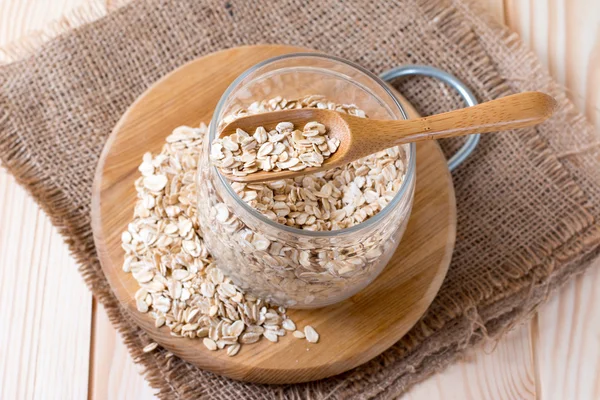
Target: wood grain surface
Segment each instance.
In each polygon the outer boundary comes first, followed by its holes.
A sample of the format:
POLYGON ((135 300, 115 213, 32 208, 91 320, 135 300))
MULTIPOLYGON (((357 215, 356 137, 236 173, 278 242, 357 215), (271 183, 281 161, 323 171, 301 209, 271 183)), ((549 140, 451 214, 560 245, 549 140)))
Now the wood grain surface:
POLYGON ((570 98, 596 127, 600 129, 600 0, 505 0, 506 22, 511 28, 519 33, 523 41, 530 46, 558 82, 565 86, 570 98))
POLYGON ((0 319, 2 323, 0 330, 0 399, 41 398, 82 398, 86 396, 89 376, 89 353, 91 333, 92 297, 78 273, 76 264, 49 219, 5 171, 0 170, 0 319), (72 379, 65 380, 67 375, 72 379))
POLYGON ((413 207, 408 226, 398 249, 385 270, 373 283, 352 298, 332 306, 310 310, 288 310, 288 315, 300 326, 311 325, 320 333, 320 342, 315 345, 286 335, 275 345, 265 340, 244 347, 236 357, 228 357, 225 352, 209 352, 200 341, 172 337, 167 327, 156 329, 151 315, 137 312, 134 296, 140 286, 131 275, 122 271, 124 253, 121 247, 121 234, 130 222, 135 198, 134 181, 140 176, 137 169, 144 153, 148 151, 158 152, 173 128, 179 125, 197 126, 203 121, 209 121, 217 101, 233 80, 249 67, 274 56, 307 50, 288 46, 247 46, 217 52, 188 63, 165 77, 148 89, 125 113, 110 136, 102 154, 96 174, 92 196, 92 222, 95 242, 103 269, 114 292, 131 316, 155 341, 175 354, 203 368, 237 379, 265 383, 290 383, 321 379, 344 372, 375 357, 400 339, 423 314, 435 296, 447 271, 454 245, 456 224, 454 191, 444 156, 435 141, 417 145, 417 182, 413 207), (223 71, 222 65, 231 65, 227 71, 223 71), (139 147, 141 137, 145 145, 139 147))
POLYGON ((133 363, 125 345, 109 321, 107 313, 102 306, 98 306, 94 313, 94 339, 90 354, 90 399, 98 400, 111 399, 149 399, 153 398, 154 391, 143 378, 143 368, 133 363))
MULTIPOLYGON (((471 351, 468 357, 414 387, 406 397, 413 400, 458 399, 600 399, 600 352, 599 346, 600 322, 597 318, 600 302, 598 298, 600 261, 596 261, 596 266, 564 287, 530 322, 517 328, 499 342, 494 351, 492 346, 479 346, 471 351), (584 351, 569 351, 577 343, 584 351), (573 320, 580 323, 573 329, 573 320), (510 357, 518 352, 522 357, 510 357)), ((26 326, 26 314, 6 310, 4 301, 9 298, 2 289, 0 316, 12 315, 0 329, 0 399, 34 399, 35 385, 31 380, 48 383, 44 388, 46 398, 84 398, 86 392, 93 399, 151 399, 153 391, 139 375, 118 334, 109 324, 101 307, 91 307, 91 296, 77 273, 74 261, 47 252, 38 264, 70 271, 72 279, 64 286, 69 288, 69 303, 46 310, 46 318, 52 320, 61 314, 76 315, 78 306, 88 304, 86 315, 77 319, 77 326, 93 320, 93 334, 96 344, 102 344, 97 338, 105 340, 100 359, 98 351, 88 352, 85 359, 74 365, 77 370, 88 370, 89 377, 78 374, 69 379, 52 380, 53 369, 27 368, 25 360, 16 352, 31 353, 48 347, 61 348, 64 338, 62 334, 74 326, 73 322, 58 334, 38 336, 33 340, 22 335, 8 333, 16 326, 26 326), (12 353, 11 363, 4 362, 5 355, 12 353)), ((519 34, 549 68, 554 77, 564 85, 581 110, 599 127, 600 59, 600 2, 593 0, 476 0, 487 8, 498 21, 506 23, 519 34)), ((66 256, 68 252, 58 233, 47 224, 37 231, 36 241, 31 241, 39 221, 48 221, 20 187, 0 168, 0 198, 6 199, 12 192, 15 200, 4 202, 0 212, 0 272, 15 268, 14 258, 8 258, 4 253, 20 248, 22 253, 31 252, 44 240, 66 256), (17 231, 8 236, 4 221, 16 218, 19 223, 13 225, 17 231), (38 220, 25 219, 29 212, 39 216, 38 220), (31 204, 25 215, 22 210, 23 204, 31 204)), ((0 0, 0 46, 13 41, 30 31, 41 29, 59 16, 87 2, 87 0, 0 0)), ((20 302, 32 304, 32 311, 40 312, 41 306, 35 301, 38 291, 21 288, 20 302)), ((56 353, 52 365, 60 369, 76 360, 56 353)), ((108 9, 115 4, 115 0, 107 0, 108 9)), ((46 289, 46 283, 40 282, 40 290, 46 289)), ((31 262, 21 268, 33 268, 31 262)), ((0 51, 0 61, 5 59, 0 51)))

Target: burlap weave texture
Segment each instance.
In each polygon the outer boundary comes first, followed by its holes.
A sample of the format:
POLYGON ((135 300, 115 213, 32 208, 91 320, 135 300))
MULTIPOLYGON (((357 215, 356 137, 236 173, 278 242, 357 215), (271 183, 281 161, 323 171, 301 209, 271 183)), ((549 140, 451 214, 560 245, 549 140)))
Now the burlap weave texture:
MULTIPOLYGON (((0 159, 15 177, 28 189, 60 229, 81 264, 81 272, 97 299, 105 306, 136 360, 146 366, 148 379, 164 398, 229 398, 235 394, 257 399, 270 397, 353 398, 393 397, 455 359, 462 351, 488 335, 493 337, 532 312, 554 289, 587 266, 600 250, 600 151, 596 134, 529 52, 516 39, 465 0, 339 1, 335 0, 305 1, 136 1, 98 21, 65 34, 19 60, 0 68, 0 159), (189 60, 228 47, 261 43, 280 43, 307 46, 355 61, 377 73, 402 63, 432 64, 453 73, 468 84, 482 101, 525 90, 543 90, 557 97, 562 107, 555 117, 540 127, 484 137, 475 155, 453 173, 459 213, 456 250, 446 281, 426 315, 402 341, 376 359, 341 376, 304 385, 270 386, 246 384, 215 376, 176 358, 165 359, 162 351, 144 354, 141 350, 150 339, 129 320, 115 299, 98 264, 92 239, 89 213, 93 171, 107 136, 126 108, 153 82, 189 60)), ((445 87, 426 79, 398 81, 397 87, 425 115, 460 107, 460 101, 445 87)), ((455 142, 444 142, 447 153, 457 147, 455 142)))

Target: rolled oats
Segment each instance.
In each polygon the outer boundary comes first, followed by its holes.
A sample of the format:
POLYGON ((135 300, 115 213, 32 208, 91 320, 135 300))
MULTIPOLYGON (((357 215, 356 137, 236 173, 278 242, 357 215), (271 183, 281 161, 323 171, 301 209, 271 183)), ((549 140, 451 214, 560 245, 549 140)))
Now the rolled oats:
POLYGON ((296 326, 294 322, 292 320, 288 319, 287 319, 283 321, 282 326, 285 330, 292 331, 292 332, 296 330, 296 326))
POLYGON ((237 343, 236 343, 228 346, 226 351, 228 356, 235 356, 239 351, 241 347, 241 345, 237 343))
MULTIPOLYGON (((294 235, 273 233, 272 228, 259 229, 245 225, 235 205, 227 204, 213 186, 209 175, 200 176, 200 187, 196 187, 196 175, 202 151, 202 140, 207 130, 204 125, 199 128, 178 127, 167 139, 162 152, 156 156, 145 154, 139 169, 142 176, 135 183, 138 196, 133 219, 121 237, 125 253, 123 271, 132 274, 140 286, 135 298, 137 310, 153 315, 156 327, 166 326, 172 336, 201 340, 210 351, 224 349, 230 357, 238 353, 242 344, 255 343, 263 338, 276 343, 288 330, 295 337, 317 342, 320 335, 308 325, 302 333, 286 315, 285 305, 322 305, 323 301, 364 286, 381 267, 380 256, 396 246, 398 241, 388 232, 403 230, 406 220, 398 215, 357 245, 341 237, 333 247, 330 242, 312 239, 299 239, 294 235), (219 269, 208 251, 209 247, 219 254, 219 269), (206 202, 197 207, 197 192, 206 202), (280 307, 270 307, 267 302, 275 303, 280 307)), ((232 184, 232 188, 243 201, 274 222, 307 231, 328 231, 348 228, 361 223, 379 213, 396 194, 404 179, 406 154, 402 147, 396 147, 373 155, 338 169, 288 180, 257 184, 232 184)), ((326 137, 326 127, 314 122, 305 126, 301 131, 288 123, 280 123, 272 133, 258 127, 253 133, 236 132, 237 139, 225 139, 212 145, 210 157, 223 167, 239 173, 252 173, 254 168, 299 170, 320 163, 340 146, 326 137), (289 150, 288 144, 305 145, 307 151, 289 150)), ((226 120, 249 114, 287 108, 315 107, 331 109, 365 118, 365 113, 353 105, 336 105, 316 95, 297 100, 274 99, 254 104, 226 120)))
POLYGON ((326 126, 316 121, 307 123, 301 130, 296 128, 292 122, 281 122, 277 124, 274 130, 267 132, 263 126, 258 126, 252 135, 238 128, 234 134, 220 138, 215 139, 211 147, 210 157, 213 163, 225 173, 241 176, 260 171, 273 171, 292 170, 296 171, 309 167, 318 167, 338 149, 340 143, 339 139, 328 136, 326 126))
MULTIPOLYGON (((248 184, 233 182, 232 187, 241 199, 267 217, 281 224, 311 231, 330 231, 348 228, 361 223, 382 210, 393 198, 404 181, 405 169, 404 161, 405 156, 403 147, 398 146, 374 154, 344 166, 321 173, 273 182, 248 184)), ((306 124, 302 132, 295 129, 291 122, 281 122, 268 136, 268 140, 259 147, 257 158, 272 157, 275 144, 286 143, 286 153, 291 157, 282 163, 292 170, 299 162, 304 166, 318 166, 323 163, 323 155, 330 156, 329 152, 311 151, 296 154, 291 152, 309 139, 321 138, 328 141, 326 126, 315 121, 306 124), (294 149, 288 150, 290 140, 294 149)), ((240 110, 234 117, 280 109, 277 105, 285 103, 287 108, 315 107, 332 109, 364 117, 364 113, 353 105, 335 105, 317 96, 309 96, 299 100, 276 99, 251 105, 247 110, 240 110)), ((238 128, 238 133, 214 141, 211 150, 211 159, 219 166, 220 159, 230 157, 222 152, 224 142, 258 143, 255 138, 266 135, 264 127, 259 127, 252 137, 238 128), (218 157, 214 157, 215 147, 221 150, 218 157)), ((216 202, 217 222, 231 223, 225 204, 216 202)), ((306 142, 307 149, 317 148, 314 144, 306 142)), ((273 170, 285 169, 275 166, 273 170)), ((232 157, 241 157, 236 152, 232 157)), ((227 173, 231 171, 221 166, 227 173)), ((239 166, 244 169, 240 161, 239 166)))
POLYGON ((300 339, 304 339, 306 337, 304 333, 305 332, 299 331, 301 330, 297 330, 293 332, 293 336, 300 339))
POLYGON ((312 343, 317 343, 319 340, 319 335, 313 327, 309 325, 307 325, 304 329, 304 334, 306 338, 306 340, 312 343))
MULTIPOLYGON (((142 175, 135 183, 138 197, 133 219, 121 236, 122 246, 125 252, 123 270, 135 277, 140 287, 134 295, 138 312, 149 313, 154 318, 156 329, 165 325, 173 336, 202 340, 204 346, 211 351, 225 349, 228 356, 235 356, 240 350, 242 344, 254 343, 260 340, 267 326, 271 329, 266 335, 267 340, 276 342, 279 336, 285 334, 282 323, 291 324, 284 307, 272 308, 265 301, 246 294, 216 267, 211 256, 207 250, 199 230, 196 199, 196 180, 197 162, 202 150, 201 145, 207 129, 204 125, 199 128, 179 127, 168 137, 161 153, 154 157, 149 153, 145 154, 139 169, 142 175)), ((215 208, 217 221, 225 222, 231 219, 229 209, 222 204, 215 208)), ((257 248, 267 249, 270 243, 267 239, 257 236, 254 243, 257 248)), ((144 348, 145 352, 154 351, 158 343, 152 343, 144 348)))
POLYGON ((204 346, 209 350, 213 351, 217 350, 217 343, 212 339, 208 338, 204 338, 203 341, 204 346))
MULTIPOLYGON (((207 247, 219 256, 216 262, 240 288, 272 303, 290 307, 308 308, 324 306, 348 297, 368 284, 382 269, 396 247, 407 222, 411 200, 404 203, 384 220, 356 235, 348 233, 326 237, 306 236, 279 229, 248 213, 214 173, 214 168, 208 168, 209 161, 219 164, 220 160, 244 156, 243 144, 230 157, 227 148, 235 148, 228 141, 239 143, 257 143, 247 152, 270 161, 274 169, 278 161, 291 169, 321 162, 310 152, 293 157, 284 150, 275 159, 276 147, 286 134, 295 143, 319 139, 326 131, 326 127, 316 121, 303 127, 302 132, 289 123, 280 123, 272 133, 260 127, 253 133, 238 131, 233 139, 227 137, 215 141, 200 169, 199 210, 207 247)), ((262 183, 250 183, 230 182, 231 189, 240 199, 267 219, 280 225, 307 231, 336 231, 354 227, 377 215, 392 201, 405 181, 407 155, 406 146, 398 146, 371 155, 339 168, 289 179, 262 183)), ((365 113, 354 105, 335 104, 319 96, 308 96, 297 100, 284 99, 280 97, 255 103, 223 118, 223 124, 247 115, 284 109, 314 107, 339 111, 366 118, 365 113)), ((414 186, 407 189, 407 198, 411 199, 414 186)), ((233 162, 243 169, 242 159, 233 162)), ((248 168, 255 168, 256 164, 248 164, 248 168)))
POLYGON ((158 346, 159 345, 155 342, 153 342, 147 345, 143 348, 143 352, 146 353, 154 351, 158 346))

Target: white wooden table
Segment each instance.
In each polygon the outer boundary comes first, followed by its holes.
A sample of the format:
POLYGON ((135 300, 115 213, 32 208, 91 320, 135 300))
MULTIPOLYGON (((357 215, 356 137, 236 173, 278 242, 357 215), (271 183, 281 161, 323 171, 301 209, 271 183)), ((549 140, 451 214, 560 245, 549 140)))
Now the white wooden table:
MULTIPOLYGON (((0 322, 0 399, 152 399, 153 391, 141 376, 103 310, 94 300, 77 271, 77 267, 62 240, 45 215, 4 170, 0 170, 0 322)), ((496 345, 489 343, 472 350, 465 359, 413 388, 405 398, 412 399, 600 399, 600 261, 596 261, 596 267, 569 283, 541 309, 531 321, 515 329, 496 345)), ((480 0, 500 20, 505 22, 521 35, 548 67, 557 80, 569 90, 570 97, 595 125, 600 128, 600 1, 593 0, 480 0)), ((0 0, 0 46, 15 40, 30 31, 40 29, 87 0, 0 0)), ((109 0, 104 4, 98 1, 94 9, 101 14, 112 7, 109 0)))

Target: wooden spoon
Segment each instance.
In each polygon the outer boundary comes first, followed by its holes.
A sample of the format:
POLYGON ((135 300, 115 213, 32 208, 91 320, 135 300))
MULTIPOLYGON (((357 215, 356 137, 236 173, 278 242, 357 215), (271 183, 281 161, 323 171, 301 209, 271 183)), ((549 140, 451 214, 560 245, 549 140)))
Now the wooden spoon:
POLYGON ((262 126, 268 131, 274 129, 279 122, 291 122, 296 126, 302 127, 310 121, 316 121, 326 125, 329 136, 338 138, 341 142, 339 148, 319 167, 310 167, 300 171, 260 171, 243 176, 222 173, 227 179, 240 182, 262 182, 294 177, 342 166, 356 160, 385 149, 406 143, 480 133, 484 133, 521 128, 539 124, 551 116, 556 106, 556 102, 552 97, 540 92, 524 92, 483 103, 475 106, 417 119, 405 120, 377 120, 357 117, 335 111, 311 108, 285 110, 259 114, 239 118, 228 124, 220 133, 221 137, 231 135, 239 128, 252 133, 257 127, 262 126))

